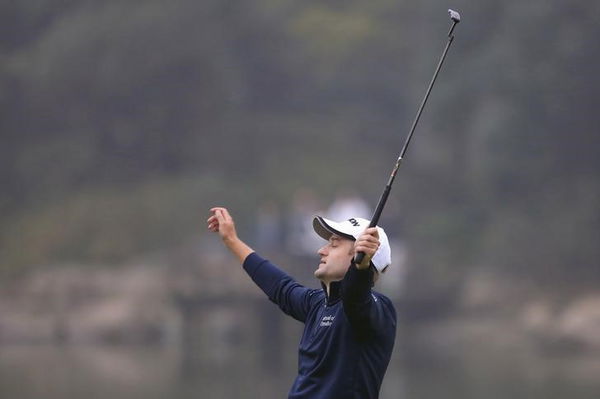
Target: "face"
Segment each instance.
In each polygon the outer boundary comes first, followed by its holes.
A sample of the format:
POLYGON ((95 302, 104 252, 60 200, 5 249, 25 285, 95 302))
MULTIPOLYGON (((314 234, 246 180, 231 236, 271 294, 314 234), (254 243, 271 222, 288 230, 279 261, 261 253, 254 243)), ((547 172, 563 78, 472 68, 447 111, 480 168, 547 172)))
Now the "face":
POLYGON ((332 281, 338 281, 342 279, 347 271, 354 253, 354 241, 334 235, 332 235, 328 241, 328 243, 319 249, 318 253, 320 257, 320 262, 318 268, 314 273, 315 277, 327 284, 332 281))

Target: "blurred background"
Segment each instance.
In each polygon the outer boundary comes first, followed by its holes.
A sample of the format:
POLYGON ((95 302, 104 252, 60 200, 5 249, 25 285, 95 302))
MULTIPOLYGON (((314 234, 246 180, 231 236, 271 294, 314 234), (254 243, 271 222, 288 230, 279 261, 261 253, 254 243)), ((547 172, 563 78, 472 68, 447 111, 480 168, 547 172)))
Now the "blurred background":
POLYGON ((0 398, 283 398, 294 380, 302 325, 279 314, 205 226, 209 208, 218 205, 230 207, 242 238, 304 284, 314 287, 319 241, 311 231, 311 216, 317 212, 331 218, 371 215, 443 49, 450 22, 446 10, 452 6, 464 17, 380 221, 392 240, 394 263, 377 288, 394 300, 400 321, 396 345, 380 398, 600 398, 600 120, 599 1, 440 1, 140 0, 2 0, 0 8, 0 398))

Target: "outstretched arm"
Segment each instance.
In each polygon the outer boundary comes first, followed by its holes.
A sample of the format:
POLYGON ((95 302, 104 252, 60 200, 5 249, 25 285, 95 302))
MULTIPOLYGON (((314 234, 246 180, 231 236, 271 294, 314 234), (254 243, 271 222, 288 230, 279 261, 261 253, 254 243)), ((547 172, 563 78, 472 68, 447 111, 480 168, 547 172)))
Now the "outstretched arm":
POLYGON ((220 235, 224 244, 239 260, 241 264, 254 250, 251 248, 238 237, 233 219, 227 209, 222 207, 215 207, 209 210, 212 214, 207 221, 209 231, 216 232, 220 235))
POLYGON ((244 269, 264 293, 286 313, 300 321, 304 322, 310 306, 311 298, 315 290, 311 290, 299 284, 284 272, 268 261, 262 258, 250 247, 238 238, 233 219, 226 208, 216 207, 210 210, 212 214, 207 221, 209 230, 219 234, 227 248, 238 258, 244 269))

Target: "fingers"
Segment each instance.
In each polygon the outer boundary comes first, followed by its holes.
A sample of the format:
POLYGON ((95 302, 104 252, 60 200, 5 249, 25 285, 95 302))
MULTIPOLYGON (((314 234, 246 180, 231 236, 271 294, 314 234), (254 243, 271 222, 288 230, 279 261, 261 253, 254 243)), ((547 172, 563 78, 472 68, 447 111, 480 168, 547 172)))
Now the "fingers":
POLYGON ((225 219, 223 220, 230 220, 232 219, 231 216, 226 208, 222 207, 214 207, 209 210, 216 216, 221 216, 225 219))
POLYGON ((363 234, 367 234, 378 239, 379 237, 378 228, 376 227, 372 227, 365 229, 365 230, 363 234))
POLYGON ((373 256, 379 248, 379 244, 377 243, 362 243, 358 242, 355 246, 355 252, 363 252, 368 256, 373 256))
POLYGON ((218 231, 219 223, 216 217, 217 216, 211 215, 207 220, 207 224, 208 230, 212 232, 216 232, 218 231))
POLYGON ((218 232, 221 225, 232 220, 231 216, 225 207, 214 207, 209 210, 212 214, 207 220, 208 229, 212 232, 218 232))
POLYGON ((210 211, 212 214, 207 220, 207 224, 208 230, 212 232, 217 232, 224 239, 231 239, 236 237, 235 225, 232 217, 227 209, 223 207, 215 207, 210 209, 210 211))
POLYGON ((355 252, 364 252, 366 256, 372 257, 378 249, 380 245, 379 236, 377 228, 373 227, 365 230, 358 238, 355 244, 355 252))
POLYGON ((359 237, 357 241, 365 245, 370 245, 374 244, 379 247, 379 236, 377 228, 373 227, 374 228, 369 228, 364 231, 359 237))

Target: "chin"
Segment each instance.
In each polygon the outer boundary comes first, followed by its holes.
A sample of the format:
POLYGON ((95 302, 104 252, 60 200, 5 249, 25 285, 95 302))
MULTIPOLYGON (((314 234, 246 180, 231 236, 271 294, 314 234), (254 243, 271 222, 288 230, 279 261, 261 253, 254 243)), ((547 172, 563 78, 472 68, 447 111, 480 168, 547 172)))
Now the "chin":
POLYGON ((326 271, 321 267, 318 268, 318 269, 314 271, 314 275, 317 279, 321 279, 326 275, 326 271))

